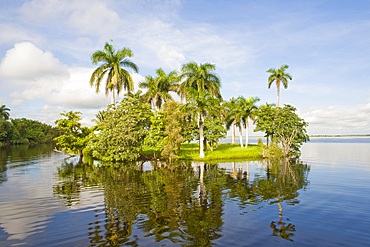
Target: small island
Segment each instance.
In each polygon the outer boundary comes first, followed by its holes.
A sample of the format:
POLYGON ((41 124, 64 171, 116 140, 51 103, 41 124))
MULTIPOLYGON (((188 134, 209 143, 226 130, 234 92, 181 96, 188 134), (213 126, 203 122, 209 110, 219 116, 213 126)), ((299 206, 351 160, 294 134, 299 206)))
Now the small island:
POLYGON ((223 100, 220 92, 221 80, 215 72, 217 66, 209 63, 199 64, 195 62, 189 62, 183 65, 181 71, 172 71, 167 74, 161 67, 156 72, 156 77, 148 76, 139 84, 140 90, 134 91, 134 85, 130 74, 124 67, 138 73, 138 66, 129 59, 134 55, 128 47, 116 51, 112 43, 106 43, 103 49, 92 53, 91 60, 94 65, 99 65, 91 76, 90 85, 99 93, 101 83, 105 83, 105 92, 111 94, 112 99, 106 110, 100 111, 94 120, 95 126, 88 128, 81 125, 81 113, 72 111, 61 113, 64 118, 56 120, 57 127, 66 133, 55 138, 62 151, 77 153, 81 156, 86 155, 107 162, 121 162, 141 160, 164 159, 170 162, 177 160, 197 160, 201 161, 227 159, 259 159, 278 156, 287 157, 297 157, 300 153, 299 149, 302 143, 310 139, 305 130, 308 124, 296 114, 296 108, 290 105, 279 106, 279 95, 280 83, 287 89, 288 81, 293 77, 284 71, 290 67, 286 64, 277 69, 269 69, 268 88, 275 82, 277 89, 277 103, 257 106, 258 97, 233 97, 227 101, 223 100), (260 138, 257 145, 248 145, 250 120, 256 124, 254 131, 265 132, 266 146, 260 138), (219 140, 225 138, 228 129, 232 129, 232 144, 220 144, 219 140), (116 102, 115 95, 123 91, 127 91, 121 102, 116 102), (239 144, 235 144, 236 128, 239 132, 239 144), (243 127, 245 131, 245 144, 242 135, 243 127), (180 102, 174 99, 180 97, 180 102))

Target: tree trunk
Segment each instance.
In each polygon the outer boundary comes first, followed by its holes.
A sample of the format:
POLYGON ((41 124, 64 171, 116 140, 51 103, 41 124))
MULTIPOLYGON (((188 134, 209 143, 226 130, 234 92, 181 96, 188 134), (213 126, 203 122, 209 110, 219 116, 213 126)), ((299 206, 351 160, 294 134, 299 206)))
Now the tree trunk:
POLYGON ((243 147, 242 132, 242 127, 240 123, 239 125, 239 131, 240 143, 242 149, 243 147))
POLYGON ((269 136, 267 134, 266 141, 266 145, 268 148, 269 142, 269 136))
POLYGON ((203 139, 204 141, 203 134, 203 123, 201 115, 199 117, 199 137, 200 137, 199 141, 200 149, 200 153, 199 158, 203 158, 205 157, 203 149, 203 139))
POLYGON ((232 124, 232 144, 235 144, 235 131, 236 133, 235 128, 235 120, 232 124))
POLYGON ((249 136, 249 126, 248 117, 246 120, 246 143, 245 148, 248 148, 249 136))
POLYGON ((276 83, 277 87, 277 102, 276 106, 279 107, 279 93, 280 89, 279 91, 280 85, 280 80, 279 83, 277 79, 276 83))
POLYGON ((115 109, 115 92, 113 87, 112 92, 111 105, 112 103, 115 109))

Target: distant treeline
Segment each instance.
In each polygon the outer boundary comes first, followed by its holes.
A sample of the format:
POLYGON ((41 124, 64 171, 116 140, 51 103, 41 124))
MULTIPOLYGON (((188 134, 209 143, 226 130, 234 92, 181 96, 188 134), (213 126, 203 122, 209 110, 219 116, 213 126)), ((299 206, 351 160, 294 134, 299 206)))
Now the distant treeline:
POLYGON ((65 132, 62 130, 47 124, 39 122, 39 121, 23 118, 21 119, 12 119, 9 121, 3 120, 5 119, 0 119, 0 146, 8 144, 32 144, 45 143, 52 142, 54 138, 63 134, 65 132))

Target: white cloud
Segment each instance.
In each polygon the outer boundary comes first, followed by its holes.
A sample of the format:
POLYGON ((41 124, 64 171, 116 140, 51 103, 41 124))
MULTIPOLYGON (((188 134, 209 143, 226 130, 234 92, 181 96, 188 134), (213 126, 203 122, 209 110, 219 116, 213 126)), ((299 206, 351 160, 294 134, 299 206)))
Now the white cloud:
POLYGON ((69 70, 70 76, 68 80, 60 81, 60 85, 58 89, 53 90, 46 96, 44 100, 46 104, 61 105, 66 107, 75 108, 83 108, 87 109, 94 108, 99 108, 105 106, 109 103, 109 99, 105 96, 103 87, 101 88, 100 93, 96 94, 95 88, 90 88, 89 82, 93 69, 85 68, 70 68, 69 70))
POLYGON ((183 54, 179 52, 175 49, 167 46, 163 44, 157 54, 158 58, 166 63, 171 69, 176 70, 180 70, 181 67, 185 60, 185 58, 183 54))
POLYGON ((54 106, 45 104, 42 108, 38 109, 34 112, 28 114, 27 118, 34 119, 38 121, 54 125, 55 120, 62 118, 63 117, 59 114, 65 111, 69 111, 60 106, 54 106))
POLYGON ((42 38, 37 34, 23 28, 17 25, 13 24, 6 23, 2 23, 1 25, 0 23, 0 33, 3 34, 7 34, 5 35, 0 35, 0 44, 14 44, 15 42, 24 41, 28 41, 39 42, 42 38))
POLYGON ((370 134, 370 102, 364 104, 358 105, 352 108, 337 105, 324 108, 325 107, 313 107, 306 110, 301 110, 298 115, 303 118, 309 125, 308 130, 309 134, 370 134))
POLYGON ((38 78, 53 77, 64 77, 68 76, 66 66, 62 65, 58 59, 53 57, 52 53, 48 52, 44 52, 38 48, 33 44, 29 42, 22 42, 14 45, 14 48, 8 50, 0 65, 0 75, 4 77, 15 79, 21 79, 34 80, 38 78))
POLYGON ((57 26, 62 25, 67 25, 79 34, 85 35, 85 34, 97 36, 116 31, 118 27, 122 24, 119 16, 115 11, 108 8, 105 1, 79 0, 32 0, 34 1, 27 2, 23 4, 19 11, 24 22, 40 25, 51 22, 57 26))

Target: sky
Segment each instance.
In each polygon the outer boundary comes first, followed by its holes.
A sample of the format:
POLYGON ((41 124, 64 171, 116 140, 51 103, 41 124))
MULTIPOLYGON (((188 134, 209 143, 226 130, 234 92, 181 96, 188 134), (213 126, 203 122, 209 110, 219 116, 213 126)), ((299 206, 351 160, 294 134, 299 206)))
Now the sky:
MULTIPOLYGON (((259 104, 276 103, 276 85, 268 86, 266 70, 287 64, 290 68, 286 70, 294 79, 288 83, 288 89, 280 88, 280 105, 288 104, 296 106, 298 115, 309 123, 308 134, 370 134, 370 1, 319 1, 253 1, 147 0, 29 0, 0 0, 0 105, 4 104, 11 109, 10 118, 28 118, 54 125, 55 120, 61 118, 60 113, 64 111, 82 111, 83 125, 92 126, 97 111, 105 109, 110 102, 110 96, 106 97, 103 88, 97 93, 89 84, 89 79, 96 66, 91 64, 91 54, 97 50, 102 50, 105 43, 112 39, 116 50, 127 46, 135 55, 130 59, 139 66, 139 74, 130 71, 137 91, 139 82, 149 75, 155 76, 155 72, 159 67, 168 72, 175 70, 179 71, 182 65, 190 61, 215 64, 217 74, 221 80, 221 94, 225 100, 239 96, 260 98, 259 104)), ((122 99, 123 92, 117 99, 122 99)))

